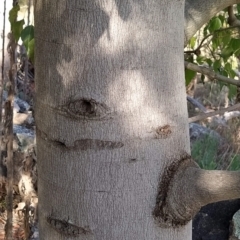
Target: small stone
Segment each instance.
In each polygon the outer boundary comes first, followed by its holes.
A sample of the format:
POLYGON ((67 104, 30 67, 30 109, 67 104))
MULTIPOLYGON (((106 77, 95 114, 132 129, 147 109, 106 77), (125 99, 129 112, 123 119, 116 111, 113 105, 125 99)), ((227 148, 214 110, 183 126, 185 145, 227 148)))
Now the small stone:
POLYGON ((233 240, 234 239, 240 239, 240 210, 239 210, 233 215, 232 224, 232 236, 229 238, 233 240))

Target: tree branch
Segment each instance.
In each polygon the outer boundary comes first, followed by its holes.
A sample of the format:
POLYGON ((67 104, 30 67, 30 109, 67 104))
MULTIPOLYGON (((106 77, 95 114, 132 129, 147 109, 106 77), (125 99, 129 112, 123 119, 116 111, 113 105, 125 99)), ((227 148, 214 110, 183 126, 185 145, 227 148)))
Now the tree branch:
POLYGON ((193 53, 197 55, 200 55, 197 53, 199 53, 202 46, 205 40, 211 36, 215 37, 213 36, 217 34, 220 32, 221 32, 234 29, 234 28, 238 28, 238 30, 240 26, 240 22, 235 16, 235 15, 233 16, 237 19, 235 21, 234 19, 234 24, 237 24, 226 28, 223 28, 216 30, 212 33, 205 36, 201 41, 199 45, 196 49, 192 50, 187 50, 183 52, 186 53, 193 53))
POLYGON ((198 110, 200 110, 205 113, 206 113, 210 110, 207 109, 195 99, 189 96, 187 96, 187 99, 190 103, 198 108, 200 109, 198 110))
POLYGON ((199 55, 197 53, 199 52, 205 40, 211 36, 213 36, 213 34, 208 34, 208 35, 204 37, 197 48, 193 50, 184 51, 184 53, 195 53, 193 54, 199 55))
POLYGON ((210 112, 203 114, 198 115, 190 118, 188 119, 190 123, 202 120, 207 118, 210 117, 221 114, 225 114, 223 113, 228 112, 238 110, 240 109, 240 103, 239 103, 237 104, 236 104, 230 107, 222 109, 216 111, 210 112))
POLYGON ((235 15, 233 10, 233 6, 229 6, 228 9, 228 16, 229 14, 228 20, 228 24, 233 27, 240 27, 240 22, 235 15))
POLYGON ((155 210, 154 210, 153 214, 162 227, 171 227, 173 226, 177 227, 185 224, 192 219, 195 214, 199 211, 201 207, 207 204, 220 201, 240 198, 240 172, 235 171, 205 170, 200 169, 198 166, 190 156, 186 156, 181 159, 171 164, 165 171, 159 186, 159 194, 157 198, 155 210))
POLYGON ((216 79, 220 81, 238 86, 240 86, 240 81, 230 78, 228 78, 219 74, 215 73, 212 69, 205 67, 199 66, 195 64, 185 61, 185 68, 201 73, 208 76, 208 77, 212 79, 216 79))

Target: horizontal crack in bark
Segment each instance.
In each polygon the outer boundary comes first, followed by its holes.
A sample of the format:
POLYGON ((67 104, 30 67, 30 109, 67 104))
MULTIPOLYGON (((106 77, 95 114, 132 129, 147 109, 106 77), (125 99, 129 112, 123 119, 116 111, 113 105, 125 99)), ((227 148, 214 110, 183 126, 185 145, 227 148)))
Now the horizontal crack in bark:
POLYGON ((59 147, 65 150, 71 150, 75 151, 80 150, 89 150, 87 149, 99 150, 110 149, 108 150, 120 148, 124 146, 125 145, 121 142, 115 141, 110 141, 95 139, 81 139, 75 140, 72 146, 67 145, 63 140, 49 138, 46 133, 37 129, 38 136, 39 136, 46 141, 51 143, 52 144, 57 147, 59 147))
POLYGON ((93 149, 97 150, 108 149, 114 149, 123 147, 125 145, 121 142, 107 141, 95 139, 79 139, 81 140, 76 140, 74 143, 74 150, 78 150, 78 149, 82 150, 93 149))

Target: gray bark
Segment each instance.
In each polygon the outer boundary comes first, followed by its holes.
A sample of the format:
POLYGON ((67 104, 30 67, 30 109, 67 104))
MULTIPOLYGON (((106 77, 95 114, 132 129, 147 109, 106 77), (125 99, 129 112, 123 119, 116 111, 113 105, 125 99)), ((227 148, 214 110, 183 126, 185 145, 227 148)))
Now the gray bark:
POLYGON ((174 0, 122 1, 118 0, 100 1, 37 0, 35 5, 36 51, 36 89, 37 93, 36 110, 39 198, 39 217, 40 239, 48 240, 71 239, 84 239, 119 240, 126 239, 191 240, 191 223, 176 229, 161 229, 153 213, 159 189, 159 184, 164 168, 183 154, 190 152, 188 130, 188 121, 184 81, 178 81, 184 78, 183 48, 184 18, 184 0, 174 0))
POLYGON ((240 3, 240 0, 190 0, 186 0, 185 5, 185 34, 184 45, 188 44, 187 43, 194 34, 206 23, 215 15, 222 10, 227 7, 234 4, 240 3))

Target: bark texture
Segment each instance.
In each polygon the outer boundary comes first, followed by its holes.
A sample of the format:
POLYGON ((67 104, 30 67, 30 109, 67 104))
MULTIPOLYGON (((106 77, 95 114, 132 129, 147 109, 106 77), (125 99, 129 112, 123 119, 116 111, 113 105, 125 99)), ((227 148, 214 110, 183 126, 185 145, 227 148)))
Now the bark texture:
POLYGON ((185 34, 184 45, 188 44, 187 43, 194 34, 206 23, 215 15, 222 10, 226 8, 231 5, 235 4, 240 3, 240 0, 203 0, 186 0, 185 5, 185 34))
POLYGON ((190 153, 188 130, 188 121, 184 80, 183 44, 184 36, 184 0, 150 0, 146 1, 124 0, 83 0, 79 1, 57 0, 37 0, 35 4, 36 50, 36 89, 37 93, 36 110, 39 198, 39 212, 40 238, 46 240, 73 239, 130 240, 134 239, 169 240, 191 240, 191 223, 177 229, 161 229, 153 214, 159 189, 159 183, 165 167, 185 153, 190 153))

